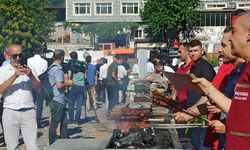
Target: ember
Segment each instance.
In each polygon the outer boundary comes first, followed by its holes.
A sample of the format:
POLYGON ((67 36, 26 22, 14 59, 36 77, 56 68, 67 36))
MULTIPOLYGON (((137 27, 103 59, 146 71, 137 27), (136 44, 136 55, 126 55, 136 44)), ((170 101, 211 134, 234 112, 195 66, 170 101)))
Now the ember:
POLYGON ((169 130, 162 130, 151 128, 141 128, 137 126, 133 126, 129 131, 130 132, 122 132, 122 131, 118 129, 114 129, 113 132, 113 136, 111 140, 110 147, 111 148, 126 148, 130 149, 147 148, 174 148, 172 142, 170 135, 168 131, 169 130))

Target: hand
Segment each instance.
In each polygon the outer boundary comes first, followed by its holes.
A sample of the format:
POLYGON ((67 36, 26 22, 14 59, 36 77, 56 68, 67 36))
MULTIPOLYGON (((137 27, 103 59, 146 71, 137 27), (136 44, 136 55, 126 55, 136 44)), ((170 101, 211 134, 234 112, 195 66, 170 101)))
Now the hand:
POLYGON ((27 71, 26 67, 21 66, 17 66, 19 67, 15 68, 15 76, 18 77, 21 75, 27 74, 26 73, 26 69, 27 71))
POLYGON ((67 84, 68 86, 72 86, 74 84, 73 80, 67 80, 67 84))
POLYGON ((26 66, 23 68, 26 68, 25 74, 29 77, 33 76, 33 74, 30 68, 26 66))
POLYGON ((216 133, 226 134, 225 133, 225 125, 221 122, 218 120, 211 120, 213 121, 209 121, 209 126, 214 129, 216 133))
POLYGON ((187 122, 192 119, 194 118, 192 116, 187 114, 188 113, 178 112, 174 114, 173 113, 174 119, 178 122, 187 122))
POLYGON ((209 113, 220 113, 221 111, 221 109, 217 107, 217 106, 213 104, 209 101, 206 102, 207 108, 209 113))
POLYGON ((192 81, 192 82, 197 83, 208 97, 210 94, 211 89, 215 87, 211 84, 212 83, 207 80, 208 79, 202 78, 197 78, 193 80, 192 81))

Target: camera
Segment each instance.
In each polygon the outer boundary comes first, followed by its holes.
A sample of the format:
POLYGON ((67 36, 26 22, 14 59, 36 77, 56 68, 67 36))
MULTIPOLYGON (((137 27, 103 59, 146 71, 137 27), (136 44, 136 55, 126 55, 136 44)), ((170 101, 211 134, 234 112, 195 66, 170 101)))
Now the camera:
POLYGON ((80 72, 85 73, 87 66, 87 64, 85 62, 77 60, 78 59, 72 59, 68 61, 68 70, 73 71, 71 72, 76 73, 80 72))
POLYGON ((25 56, 22 56, 20 61, 20 65, 23 66, 27 66, 27 59, 29 59, 25 56))

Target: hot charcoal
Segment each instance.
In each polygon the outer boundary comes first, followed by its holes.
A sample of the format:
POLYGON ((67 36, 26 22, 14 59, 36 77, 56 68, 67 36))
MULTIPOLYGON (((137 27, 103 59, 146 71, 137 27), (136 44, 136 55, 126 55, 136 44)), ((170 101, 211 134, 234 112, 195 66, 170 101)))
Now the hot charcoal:
POLYGON ((152 128, 141 128, 137 126, 133 126, 129 131, 130 132, 124 132, 124 133, 118 129, 114 129, 113 132, 113 136, 111 140, 110 147, 110 148, 114 148, 118 149, 122 148, 129 149, 136 149, 155 148, 160 148, 165 149, 174 148, 172 142, 170 135, 168 131, 169 130, 163 130, 152 128))

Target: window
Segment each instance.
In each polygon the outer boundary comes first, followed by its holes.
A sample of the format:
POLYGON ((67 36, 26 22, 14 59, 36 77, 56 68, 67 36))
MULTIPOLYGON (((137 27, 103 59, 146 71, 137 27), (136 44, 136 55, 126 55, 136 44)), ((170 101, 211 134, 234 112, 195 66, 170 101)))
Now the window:
POLYGON ((237 9, 241 8, 245 9, 243 8, 250 8, 250 3, 237 3, 237 9))
POLYGON ((75 14, 90 14, 90 3, 76 3, 74 4, 75 6, 75 14))
POLYGON ((143 30, 137 29, 139 30, 135 30, 135 39, 143 39, 144 38, 143 34, 143 30))
POLYGON ((96 14, 112 14, 112 3, 96 3, 96 14))
POLYGON ((217 3, 219 4, 206 4, 206 9, 222 9, 227 7, 227 4, 225 3, 221 3, 223 4, 217 3))
POLYGON ((138 10, 139 10, 138 7, 138 3, 122 3, 122 14, 138 14, 139 13, 138 10))

